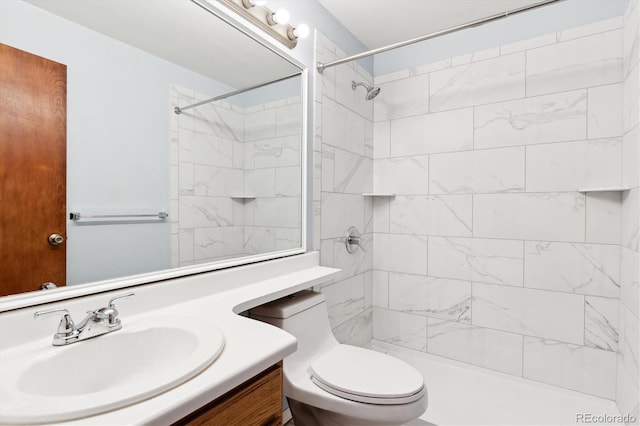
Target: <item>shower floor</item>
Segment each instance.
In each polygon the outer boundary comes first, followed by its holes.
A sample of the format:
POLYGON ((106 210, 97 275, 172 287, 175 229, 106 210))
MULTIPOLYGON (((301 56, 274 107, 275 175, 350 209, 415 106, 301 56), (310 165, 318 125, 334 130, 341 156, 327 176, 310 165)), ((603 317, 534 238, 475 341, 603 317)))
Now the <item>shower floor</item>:
MULTIPOLYGON (((428 354, 421 353, 374 341, 371 349, 390 354, 407 362, 419 370, 423 375, 428 388, 429 406, 421 420, 440 426, 463 425, 570 425, 587 424, 576 420, 576 414, 587 413, 597 416, 620 416, 616 405, 613 401, 512 376, 428 354)), ((608 422, 608 425, 621 423, 608 422)))

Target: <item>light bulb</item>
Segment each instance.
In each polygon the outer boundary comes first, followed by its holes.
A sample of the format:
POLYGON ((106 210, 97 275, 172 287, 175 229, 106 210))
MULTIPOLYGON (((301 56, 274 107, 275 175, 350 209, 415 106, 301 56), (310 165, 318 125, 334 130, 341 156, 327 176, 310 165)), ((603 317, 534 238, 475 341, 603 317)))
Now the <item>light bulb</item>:
POLYGON ((285 9, 279 9, 275 14, 274 18, 278 24, 282 24, 283 25, 288 23, 290 18, 290 16, 289 12, 285 9))
POLYGON ((273 13, 268 17, 268 21, 270 25, 280 24, 283 25, 288 23, 290 16, 289 12, 287 10, 283 9, 279 9, 277 12, 273 13))
POLYGON ((304 24, 300 24, 295 28, 294 33, 298 38, 307 38, 310 33, 310 29, 308 25, 304 24))
POLYGON ((299 38, 305 38, 309 36, 310 30, 307 24, 300 24, 300 25, 294 28, 290 28, 287 33, 290 40, 295 40, 299 38))

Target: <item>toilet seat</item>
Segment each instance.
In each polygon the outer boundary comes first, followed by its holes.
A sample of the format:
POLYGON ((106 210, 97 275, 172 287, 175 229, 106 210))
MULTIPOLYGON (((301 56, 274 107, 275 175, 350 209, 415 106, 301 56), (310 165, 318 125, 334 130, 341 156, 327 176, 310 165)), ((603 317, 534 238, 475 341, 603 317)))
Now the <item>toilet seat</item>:
POLYGON ((312 381, 322 389, 334 395, 353 401, 385 405, 404 404, 416 401, 423 397, 426 391, 422 375, 414 368, 402 361, 385 354, 349 345, 338 345, 312 362, 308 370, 312 381))

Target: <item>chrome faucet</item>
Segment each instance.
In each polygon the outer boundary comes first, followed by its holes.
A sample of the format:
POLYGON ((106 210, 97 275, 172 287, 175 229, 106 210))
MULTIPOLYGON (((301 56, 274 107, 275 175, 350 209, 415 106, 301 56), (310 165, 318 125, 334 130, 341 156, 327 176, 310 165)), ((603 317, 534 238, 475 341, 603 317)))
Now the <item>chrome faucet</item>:
POLYGON ((100 308, 93 311, 88 311, 86 316, 77 326, 73 321, 67 309, 56 309, 34 312, 34 318, 37 319, 45 318, 54 315, 61 315, 62 317, 57 330, 53 337, 52 345, 57 346, 67 345, 121 329, 122 325, 118 316, 118 312, 114 304, 116 300, 133 296, 134 292, 114 297, 108 301, 107 307, 100 308))

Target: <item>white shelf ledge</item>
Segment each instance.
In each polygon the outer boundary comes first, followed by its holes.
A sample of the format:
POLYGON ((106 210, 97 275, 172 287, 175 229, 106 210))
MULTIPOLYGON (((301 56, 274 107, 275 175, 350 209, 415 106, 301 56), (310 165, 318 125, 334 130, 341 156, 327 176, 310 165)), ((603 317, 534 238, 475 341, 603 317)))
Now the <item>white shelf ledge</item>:
POLYGON ((394 193, 363 193, 362 195, 366 197, 395 197, 396 194, 394 193))
POLYGON ((229 198, 243 200, 252 200, 256 198, 256 196, 246 195, 234 195, 229 198))
POLYGON ((602 187, 600 188, 588 188, 578 189, 578 192, 582 193, 599 192, 619 192, 628 191, 632 189, 633 188, 627 187, 602 187))

